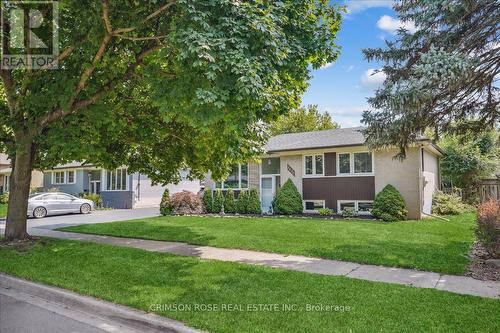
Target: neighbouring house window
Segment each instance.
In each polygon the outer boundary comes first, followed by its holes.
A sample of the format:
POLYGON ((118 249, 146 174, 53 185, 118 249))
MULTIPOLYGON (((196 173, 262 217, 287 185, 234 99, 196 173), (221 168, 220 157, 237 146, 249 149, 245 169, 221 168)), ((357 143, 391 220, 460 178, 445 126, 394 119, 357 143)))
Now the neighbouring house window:
POLYGON ((110 171, 107 171, 106 176, 107 184, 106 189, 110 191, 125 191, 127 188, 127 169, 123 168, 124 169, 118 169, 110 171))
POLYGON ((306 155, 304 158, 304 167, 305 175, 323 175, 323 155, 306 155))
POLYGON ((4 175, 4 182, 3 191, 5 192, 9 192, 10 188, 10 175, 4 175))
POLYGON ((269 175, 275 175, 280 174, 280 159, 279 157, 277 158, 262 158, 261 162, 262 168, 262 174, 269 175))
POLYGON ((348 153, 343 153, 338 155, 339 161, 339 174, 349 174, 350 172, 350 154, 348 153))
POLYGON ((65 182, 65 172, 63 171, 58 171, 53 173, 53 178, 54 176, 53 183, 56 184, 64 184, 65 182))
POLYGON ((305 201, 304 202, 304 210, 306 211, 310 211, 310 212, 319 210, 320 209, 325 208, 325 201, 323 200, 307 200, 305 201))
POLYGON ((71 183, 71 184, 75 183, 75 171, 67 171, 67 183, 71 183))
POLYGON ((215 184, 216 188, 223 189, 228 189, 232 188, 233 189, 248 188, 248 167, 247 163, 242 165, 235 165, 232 169, 226 180, 222 182, 216 182, 215 184))
POLYGON ((373 207, 373 201, 366 201, 344 200, 339 200, 338 203, 338 213, 341 214, 345 208, 351 208, 360 215, 367 215, 371 214, 371 210, 373 207))
POLYGON ((371 173, 372 171, 372 153, 368 152, 362 152, 360 153, 354 153, 354 173, 371 173))

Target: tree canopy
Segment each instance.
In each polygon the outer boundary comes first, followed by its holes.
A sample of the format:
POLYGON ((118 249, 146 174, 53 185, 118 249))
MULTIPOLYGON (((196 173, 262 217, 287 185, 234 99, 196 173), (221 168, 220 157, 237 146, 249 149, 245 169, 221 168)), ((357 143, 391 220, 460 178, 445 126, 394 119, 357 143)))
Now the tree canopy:
POLYGON ((7 238, 24 237, 30 173, 35 168, 43 169, 75 159, 109 168, 127 164, 131 172, 139 171, 147 174, 156 182, 165 183, 178 180, 178 168, 189 167, 194 178, 210 170, 216 178, 227 172, 233 163, 258 154, 265 139, 260 123, 268 122, 298 106, 310 76, 309 70, 336 60, 339 50, 334 41, 342 18, 337 7, 329 5, 327 0, 312 0, 269 2, 162 0, 134 2, 64 0, 59 2, 59 67, 1 69, 3 97, 0 101, 0 151, 7 152, 13 163, 12 181, 6 231, 7 238))
POLYGON ((334 129, 339 127, 338 124, 333 121, 329 113, 326 112, 322 113, 318 110, 318 105, 309 105, 306 107, 301 107, 291 111, 288 113, 280 116, 270 124, 270 129, 271 135, 277 135, 281 134, 314 131, 321 130, 334 129))
POLYGON ((451 135, 446 136, 438 143, 443 149, 445 154, 441 160, 441 166, 443 181, 446 186, 451 186, 460 188, 464 190, 464 196, 470 201, 477 199, 477 187, 479 180, 494 177, 496 173, 500 173, 500 141, 498 130, 493 130, 477 136, 451 135))
POLYGON ((400 157, 405 157, 405 148, 416 141, 419 134, 424 132, 426 128, 433 128, 438 136, 442 133, 464 133, 468 131, 482 131, 490 129, 500 120, 499 103, 500 46, 498 33, 500 25, 500 3, 496 0, 457 1, 441 0, 424 1, 400 0, 394 7, 403 22, 413 22, 416 27, 415 31, 400 29, 394 41, 387 41, 384 48, 368 49, 364 50, 365 57, 369 60, 381 61, 385 64, 381 70, 388 76, 383 85, 368 102, 375 110, 364 112, 363 122, 369 126, 365 132, 369 145, 373 148, 392 146, 398 146, 401 151, 400 157))

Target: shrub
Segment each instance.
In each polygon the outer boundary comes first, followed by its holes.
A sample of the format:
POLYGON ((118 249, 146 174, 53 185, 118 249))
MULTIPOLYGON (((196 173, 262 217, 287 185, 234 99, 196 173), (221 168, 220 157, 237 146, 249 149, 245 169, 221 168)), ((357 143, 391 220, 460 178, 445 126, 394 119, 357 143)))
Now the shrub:
POLYGON ((233 189, 229 189, 226 193, 224 200, 224 209, 225 213, 235 213, 237 212, 236 207, 236 202, 233 189))
POLYGON ((98 194, 90 194, 86 193, 81 196, 85 199, 93 201, 96 206, 96 207, 100 207, 102 204, 102 199, 100 195, 98 194))
POLYGON ((247 207, 247 213, 254 214, 261 214, 262 210, 261 209, 260 199, 256 188, 251 188, 249 192, 249 195, 247 207))
POLYGON ((170 189, 166 188, 163 193, 160 205, 160 214, 164 216, 169 215, 172 213, 172 208, 170 198, 169 190, 170 189))
POLYGON ((245 214, 247 213, 248 199, 248 191, 246 190, 241 190, 238 196, 236 204, 236 208, 237 212, 241 214, 245 214))
POLYGON ((357 216, 357 213, 354 208, 350 207, 345 207, 342 211, 342 217, 347 218, 351 218, 357 216))
POLYGON ((433 198, 432 213, 440 215, 458 215, 474 209, 469 205, 463 203, 460 196, 454 193, 448 194, 439 191, 434 194, 433 198))
POLYGON ((293 182, 289 178, 285 183, 277 192, 273 207, 274 211, 279 214, 298 214, 302 213, 303 209, 302 198, 299 192, 293 182))
POLYGON ((213 201, 212 212, 217 214, 218 213, 222 212, 222 211, 224 204, 224 198, 221 190, 220 189, 216 189, 215 192, 213 199, 213 201))
POLYGON ((404 199, 395 187, 389 184, 390 185, 385 186, 383 190, 378 193, 375 197, 373 205, 372 214, 376 217, 384 220, 385 221, 395 221, 402 220, 406 219, 408 212, 404 199))
POLYGON ((333 214, 333 211, 331 209, 327 208, 320 208, 318 211, 319 214, 323 216, 329 216, 333 214))
POLYGON ((212 213, 213 211, 213 199, 212 192, 210 189, 206 189, 206 187, 203 194, 203 204, 204 212, 207 213, 212 213))
POLYGON ((2 193, 4 194, 0 194, 0 204, 6 204, 8 203, 9 195, 8 193, 2 193))
POLYGON ((500 201, 490 201, 479 205, 477 211, 477 221, 478 225, 476 231, 478 239, 483 245, 492 257, 496 258, 500 258, 500 201))
POLYGON ((203 210, 203 206, 201 198, 197 195, 189 191, 184 190, 184 191, 173 194, 170 199, 172 210, 172 214, 177 214, 181 215, 186 214, 200 214, 203 210))

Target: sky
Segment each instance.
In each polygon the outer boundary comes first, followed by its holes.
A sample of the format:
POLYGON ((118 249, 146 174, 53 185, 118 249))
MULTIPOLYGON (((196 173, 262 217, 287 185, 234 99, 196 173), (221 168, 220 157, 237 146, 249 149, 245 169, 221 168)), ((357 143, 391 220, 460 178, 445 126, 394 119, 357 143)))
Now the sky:
MULTIPOLYGON (((341 46, 341 53, 336 61, 312 72, 312 77, 309 87, 302 100, 302 105, 317 104, 320 110, 330 113, 334 121, 344 128, 362 125, 360 121, 362 112, 368 109, 367 98, 373 95, 375 89, 383 83, 385 76, 384 72, 373 75, 374 70, 381 68, 382 64, 374 62, 368 62, 363 58, 362 48, 380 47, 385 45, 385 41, 393 38, 397 30, 402 24, 397 18, 396 14, 392 7, 393 0, 333 0, 337 3, 347 5, 348 13, 344 15, 343 23, 337 37, 337 45, 341 46)), ((404 27, 410 30, 415 28, 407 23, 404 27)))

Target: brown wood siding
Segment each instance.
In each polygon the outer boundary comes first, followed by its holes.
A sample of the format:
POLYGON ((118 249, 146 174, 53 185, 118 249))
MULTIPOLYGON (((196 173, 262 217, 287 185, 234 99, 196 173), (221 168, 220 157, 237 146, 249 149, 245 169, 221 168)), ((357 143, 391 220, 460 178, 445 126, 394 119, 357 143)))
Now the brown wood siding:
POLYGON ((374 176, 359 176, 357 177, 351 177, 307 178, 303 178, 303 200, 325 200, 325 206, 337 211, 337 200, 373 200, 375 196, 375 185, 374 176))
POLYGON ((334 152, 332 153, 326 153, 324 154, 325 162, 325 176, 335 176, 336 174, 336 153, 334 152))

